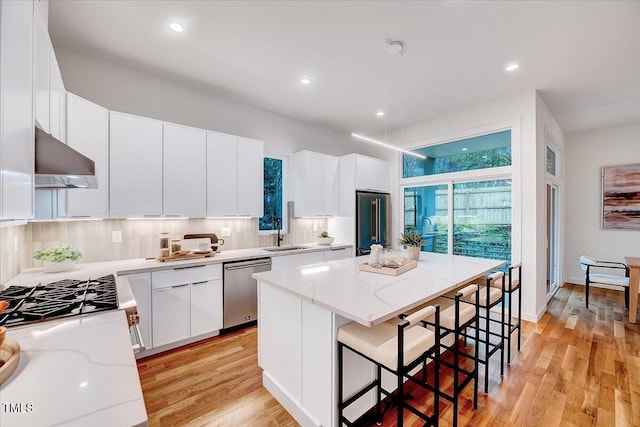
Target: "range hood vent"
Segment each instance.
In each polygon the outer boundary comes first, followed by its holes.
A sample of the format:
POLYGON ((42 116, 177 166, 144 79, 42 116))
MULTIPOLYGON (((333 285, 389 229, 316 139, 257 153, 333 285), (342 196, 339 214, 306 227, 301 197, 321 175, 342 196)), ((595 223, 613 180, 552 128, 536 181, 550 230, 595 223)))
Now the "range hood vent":
POLYGON ((36 126, 35 131, 35 188, 97 188, 98 184, 95 174, 95 162, 40 129, 36 126))

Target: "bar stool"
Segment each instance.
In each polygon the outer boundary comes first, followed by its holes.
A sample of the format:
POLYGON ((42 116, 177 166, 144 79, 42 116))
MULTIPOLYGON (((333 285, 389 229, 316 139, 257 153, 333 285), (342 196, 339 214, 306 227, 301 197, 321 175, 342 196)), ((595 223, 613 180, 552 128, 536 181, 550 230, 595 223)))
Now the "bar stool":
POLYGON ((478 362, 483 364, 485 368, 484 383, 484 393, 488 394, 489 374, 489 361, 491 357, 495 352, 500 351, 500 372, 501 378, 504 374, 504 355, 505 323, 504 296, 506 292, 504 276, 504 272, 499 271, 492 274, 487 277, 485 286, 480 286, 478 297, 474 294, 464 298, 467 301, 473 303, 477 301, 480 308, 484 309, 484 315, 479 315, 480 320, 477 328, 484 333, 481 338, 476 330, 477 343, 484 345, 484 357, 479 357, 478 362), (491 318, 491 308, 500 305, 501 318, 499 320, 491 318), (490 328, 492 322, 496 324, 500 325, 500 333, 492 332, 490 328), (501 338, 499 341, 491 341, 492 336, 501 338), (479 327, 481 323, 484 323, 484 328, 479 327))
POLYGON ((505 325, 507 328, 507 364, 510 364, 511 358, 511 339, 513 332, 517 331, 517 348, 519 352, 521 348, 521 303, 522 299, 521 284, 522 279, 521 268, 521 263, 512 263, 509 268, 506 292, 508 295, 508 305, 507 322, 505 325), (512 311, 513 293, 518 291, 518 304, 517 319, 513 321, 512 311))
MULTIPOLYGON (((472 284, 456 292, 453 299, 442 297, 437 298, 429 303, 437 304, 441 307, 440 316, 440 342, 443 349, 452 351, 454 358, 453 364, 441 359, 440 364, 453 370, 453 393, 449 394, 441 390, 440 395, 453 403, 453 426, 457 427, 458 417, 458 398, 463 389, 472 381, 474 382, 474 392, 473 409, 477 410, 478 400, 478 350, 476 345, 474 349, 474 353, 470 354, 459 349, 459 342, 462 337, 466 337, 466 328, 473 328, 476 332, 474 337, 478 343, 479 331, 478 325, 479 319, 479 288, 478 284, 472 284), (464 369, 461 365, 461 359, 473 360, 473 369, 464 369), (452 345, 448 345, 445 340, 448 336, 453 339, 452 345), (468 301, 470 297, 475 297, 475 302, 468 301), (459 380, 462 375, 462 381, 459 380)), ((434 318, 425 319, 430 326, 434 324, 434 318)))
POLYGON ((405 408, 421 418, 429 426, 438 426, 439 400, 439 384, 440 342, 439 338, 440 307, 429 305, 408 316, 402 315, 399 323, 395 326, 387 322, 371 327, 366 327, 354 322, 339 328, 337 336, 338 346, 338 398, 339 424, 354 425, 344 415, 344 409, 375 388, 377 393, 376 414, 378 421, 382 422, 381 403, 381 393, 392 397, 396 402, 398 410, 397 423, 399 427, 403 426, 403 417, 405 408), (343 369, 344 347, 375 364, 377 368, 377 374, 375 380, 346 400, 343 395, 343 369), (404 387, 405 379, 413 382, 432 392, 434 396, 434 410, 432 415, 428 416, 405 401, 404 387), (410 375, 410 372, 428 359, 434 362, 434 375, 433 386, 410 375), (382 387, 382 368, 397 376, 397 391, 395 395, 382 387), (429 330, 423 320, 433 315, 435 331, 429 330))

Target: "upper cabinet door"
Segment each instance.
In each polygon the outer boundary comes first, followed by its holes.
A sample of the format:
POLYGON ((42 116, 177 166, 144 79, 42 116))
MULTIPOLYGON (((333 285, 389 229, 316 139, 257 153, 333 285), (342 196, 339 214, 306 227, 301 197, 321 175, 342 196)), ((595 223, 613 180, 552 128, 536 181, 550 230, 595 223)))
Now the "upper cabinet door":
POLYGON ((336 216, 340 214, 340 189, 339 158, 331 155, 325 155, 323 161, 324 170, 323 171, 324 191, 323 208, 325 215, 332 216, 336 216))
POLYGON ((109 177, 108 169, 109 143, 109 111, 100 106, 70 93, 67 96, 67 144, 95 162, 96 175, 98 183, 98 189, 87 189, 67 191, 67 215, 71 217, 91 217, 104 218, 108 217, 108 199, 109 177))
MULTIPOLYGON (((50 110, 49 87, 50 83, 49 74, 50 46, 49 38, 39 6, 36 6, 32 20, 34 27, 33 31, 34 35, 34 49, 33 78, 35 94, 35 118, 41 129, 50 134, 50 110)), ((28 75, 31 76, 31 71, 28 75)))
POLYGON ((110 217, 156 217, 162 215, 162 149, 163 125, 161 121, 146 118, 122 113, 110 112, 110 167, 109 172, 110 192, 110 217))
POLYGON ((232 135, 209 131, 207 131, 207 196, 206 200, 207 206, 207 216, 212 217, 233 216, 237 215, 238 201, 238 160, 237 137, 232 135))
POLYGON ((238 203, 237 214, 241 216, 261 217, 264 213, 263 202, 264 198, 263 194, 264 180, 264 149, 262 141, 242 137, 238 137, 238 203))
POLYGON ((387 176, 387 161, 359 155, 355 156, 356 189, 380 191, 384 192, 388 191, 387 176))
POLYGON ((33 182, 34 160, 33 93, 32 69, 33 61, 33 34, 34 10, 33 3, 29 1, 1 1, 0 7, 0 158, 2 173, 0 177, 0 207, 0 219, 23 219, 34 218, 34 197, 33 182))
POLYGON ((207 169, 206 148, 207 138, 206 131, 199 129, 164 122, 163 155, 163 212, 165 216, 180 216, 198 218, 206 217, 206 181, 207 169))
POLYGON ((61 76, 57 61, 52 47, 50 45, 49 50, 49 126, 50 134, 59 140, 61 139, 60 126, 60 121, 61 117, 60 112, 60 84, 61 76))
POLYGON ((339 158, 331 155, 309 151, 303 151, 294 154, 293 161, 294 177, 293 181, 294 191, 294 215, 298 217, 331 216, 339 214, 340 193, 339 177, 339 158))

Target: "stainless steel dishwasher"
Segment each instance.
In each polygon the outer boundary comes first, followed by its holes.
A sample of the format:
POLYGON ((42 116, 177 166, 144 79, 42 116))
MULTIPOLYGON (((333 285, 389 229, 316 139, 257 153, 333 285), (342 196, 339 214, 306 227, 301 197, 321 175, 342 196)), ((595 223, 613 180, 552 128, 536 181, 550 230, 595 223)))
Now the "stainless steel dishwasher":
POLYGON ((224 263, 223 290, 223 328, 226 329, 257 320, 257 281, 250 276, 254 273, 271 270, 271 258, 260 258, 252 260, 224 263))

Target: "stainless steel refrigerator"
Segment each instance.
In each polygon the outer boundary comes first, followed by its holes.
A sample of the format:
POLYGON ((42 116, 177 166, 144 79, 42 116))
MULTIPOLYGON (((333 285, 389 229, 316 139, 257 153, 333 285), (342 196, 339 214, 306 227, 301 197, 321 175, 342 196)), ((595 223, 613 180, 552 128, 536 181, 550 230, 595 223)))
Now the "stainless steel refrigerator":
POLYGON ((391 248, 391 208, 390 195, 386 193, 356 191, 356 255, 365 255, 369 253, 371 244, 380 244, 386 248, 391 248))

